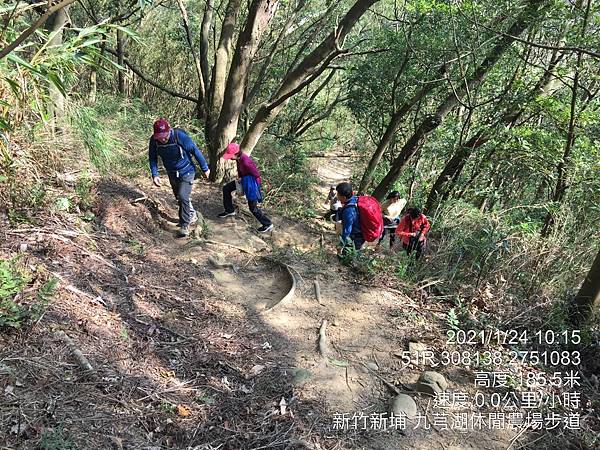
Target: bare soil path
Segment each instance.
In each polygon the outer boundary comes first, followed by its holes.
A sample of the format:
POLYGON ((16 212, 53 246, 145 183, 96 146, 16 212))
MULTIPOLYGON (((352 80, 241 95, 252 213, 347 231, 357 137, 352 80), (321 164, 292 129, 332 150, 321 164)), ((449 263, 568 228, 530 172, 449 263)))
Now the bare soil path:
MULTIPOLYGON (((318 229, 276 216, 274 232, 258 236, 254 217, 241 213, 225 222, 215 218, 220 208, 220 188, 203 183, 196 185, 193 200, 206 220, 200 239, 176 239, 174 226, 175 204, 167 187, 154 191, 121 180, 103 179, 98 186, 97 221, 92 227, 73 218, 69 226, 59 219, 33 231, 7 234, 6 249, 17 252, 27 244, 21 258, 41 278, 54 275, 61 280, 59 295, 33 329, 0 336, 0 374, 11 373, 1 378, 4 398, 0 405, 1 439, 10 448, 33 448, 49 438, 64 439, 63 448, 159 449, 164 448, 227 449, 361 448, 368 449, 505 449, 516 433, 482 431, 462 433, 432 427, 406 431, 366 429, 340 431, 333 426, 336 414, 376 414, 386 412, 392 395, 384 380, 400 389, 415 382, 425 366, 405 365, 397 356, 411 340, 423 342, 433 349, 443 349, 444 305, 429 305, 423 292, 411 298, 394 289, 369 284, 336 263, 333 232, 324 224, 318 229), (94 367, 93 373, 82 373, 68 348, 56 335, 57 330, 68 334, 94 367), (326 319, 327 355, 319 352, 319 328, 326 319), (293 287, 283 263, 289 266, 297 286, 293 299, 277 304, 293 287), (318 281, 322 298, 316 301, 314 280, 318 281), (132 202, 149 194, 149 200, 132 202)), ((317 163, 322 192, 350 175, 347 160, 334 158, 317 163)), ((469 374, 457 369, 443 370, 452 390, 469 390, 469 374)), ((432 420, 431 398, 414 396, 422 415, 432 420)))

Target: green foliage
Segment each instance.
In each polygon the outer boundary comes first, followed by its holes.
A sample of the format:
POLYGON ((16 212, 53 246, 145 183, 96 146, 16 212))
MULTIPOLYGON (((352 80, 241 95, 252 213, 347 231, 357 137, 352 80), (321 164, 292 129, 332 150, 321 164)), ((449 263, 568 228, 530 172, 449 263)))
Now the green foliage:
POLYGON ((7 213, 11 223, 16 223, 27 222, 33 213, 46 205, 47 193, 46 188, 43 182, 37 181, 9 179, 7 190, 9 194, 9 200, 11 207, 7 213))
POLYGON ((306 154, 295 145, 285 145, 274 142, 269 145, 262 145, 258 147, 254 154, 257 161, 261 168, 263 181, 263 187, 266 187, 265 204, 271 207, 275 207, 293 217, 309 217, 317 214, 312 205, 314 204, 312 187, 316 181, 314 175, 310 173, 307 164, 306 154))
POLYGON ((128 240, 128 244, 131 250, 138 255, 142 255, 146 252, 146 248, 144 244, 134 239, 128 240))
MULTIPOLYGON (((97 170, 104 174, 109 173, 128 177, 134 177, 147 170, 147 146, 154 117, 140 100, 132 100, 106 94, 93 105, 85 106, 81 100, 71 108, 70 120, 71 125, 77 136, 82 142, 88 153, 90 161, 97 170)), ((85 210, 93 199, 93 181, 84 175, 78 180, 78 184, 81 189, 79 199, 81 208, 85 210)))
POLYGON ((449 309, 449 310, 446 316, 446 322, 449 328, 454 330, 467 329, 476 329, 469 317, 469 311, 468 307, 460 297, 456 297, 455 302, 456 306, 449 309))
POLYGON ((43 450, 76 450, 77 448, 72 438, 62 425, 55 428, 48 428, 44 429, 41 437, 40 448, 43 450))
POLYGON ((71 204, 70 200, 66 197, 58 197, 55 202, 55 206, 58 211, 67 211, 71 208, 71 204))
MULTIPOLYGON (((0 108, 1 112, 0 131, 8 131, 19 125, 23 119, 48 120, 47 110, 50 106, 50 92, 53 88, 66 97, 69 84, 75 81, 81 66, 92 66, 99 70, 118 66, 105 54, 100 51, 100 45, 114 29, 118 28, 135 40, 135 35, 127 29, 105 23, 82 28, 71 27, 68 31, 60 30, 64 35, 62 43, 58 45, 50 45, 51 40, 58 32, 48 33, 38 28, 35 34, 40 44, 33 48, 33 43, 24 43, 0 61, 0 108)), ((8 20, 4 32, 9 36, 16 34, 16 29, 20 24, 8 20)))
POLYGON ((91 208, 94 198, 92 189, 93 189, 94 184, 88 172, 83 172, 77 179, 75 186, 75 191, 77 198, 79 208, 83 211, 87 211, 91 208))
POLYGON ((72 123, 73 129, 77 132, 83 143, 88 153, 91 163, 102 173, 106 173, 112 166, 118 155, 118 143, 106 129, 98 118, 97 113, 93 107, 81 107, 75 109, 72 113, 72 123))
POLYGON ((37 289, 35 297, 29 298, 24 294, 25 287, 31 282, 32 278, 31 274, 20 265, 17 257, 9 260, 0 260, 0 329, 5 328, 21 328, 26 322, 38 320, 42 315, 46 308, 48 303, 52 298, 56 290, 58 280, 54 278, 49 279, 37 289))

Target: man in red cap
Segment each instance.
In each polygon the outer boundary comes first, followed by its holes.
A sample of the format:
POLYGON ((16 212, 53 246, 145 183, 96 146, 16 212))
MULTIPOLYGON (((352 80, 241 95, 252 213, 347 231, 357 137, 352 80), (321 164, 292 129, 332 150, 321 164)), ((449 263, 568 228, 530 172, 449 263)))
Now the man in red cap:
POLYGON ((192 155, 197 161, 205 177, 208 178, 210 173, 208 165, 205 159, 190 137, 182 130, 176 128, 172 129, 167 120, 162 118, 155 121, 154 126, 154 131, 149 143, 149 163, 153 181, 156 186, 160 186, 161 182, 158 173, 158 156, 160 156, 179 206, 179 235, 184 237, 190 235, 189 225, 197 221, 197 216, 190 199, 196 170, 192 161, 192 155))
MULTIPOLYGON (((261 179, 260 174, 253 159, 242 151, 238 143, 230 143, 227 148, 223 158, 224 160, 235 159, 237 166, 238 180, 241 185, 249 207, 250 211, 261 224, 257 231, 263 233, 273 230, 273 225, 271 221, 258 207, 258 203, 262 202, 261 185, 261 179)), ((236 189, 236 182, 235 180, 228 183, 223 186, 223 203, 225 211, 219 214, 218 217, 223 218, 236 215, 235 214, 232 198, 232 194, 236 189)))

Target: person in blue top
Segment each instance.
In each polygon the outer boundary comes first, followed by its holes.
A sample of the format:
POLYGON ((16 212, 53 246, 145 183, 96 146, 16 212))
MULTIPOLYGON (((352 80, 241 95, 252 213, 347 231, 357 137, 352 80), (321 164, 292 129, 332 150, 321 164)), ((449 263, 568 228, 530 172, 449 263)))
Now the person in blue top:
POLYGON ((197 221, 197 216, 190 199, 193 184, 195 177, 195 169, 192 159, 192 155, 197 161, 205 177, 208 178, 210 172, 207 162, 193 141, 182 129, 172 129, 166 119, 161 118, 155 121, 153 128, 154 132, 149 143, 149 164, 154 185, 160 186, 161 182, 158 172, 158 156, 160 156, 179 206, 179 236, 186 236, 190 235, 189 225, 197 221))
POLYGON ((347 182, 343 182, 336 186, 337 197, 342 204, 341 219, 342 223, 341 240, 342 246, 337 255, 344 255, 349 249, 353 247, 358 250, 363 246, 365 242, 360 226, 357 203, 358 199, 353 194, 353 189, 351 184, 347 182))

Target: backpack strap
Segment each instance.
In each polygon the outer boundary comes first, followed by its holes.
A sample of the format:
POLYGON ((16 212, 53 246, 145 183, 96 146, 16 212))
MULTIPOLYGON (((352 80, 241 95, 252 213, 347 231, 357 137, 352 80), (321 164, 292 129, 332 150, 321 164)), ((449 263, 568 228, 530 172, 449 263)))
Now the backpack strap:
POLYGON ((185 158, 184 157, 183 153, 183 149, 179 142, 178 133, 176 133, 180 130, 177 128, 173 128, 174 139, 175 143, 179 149, 181 159, 185 158))

